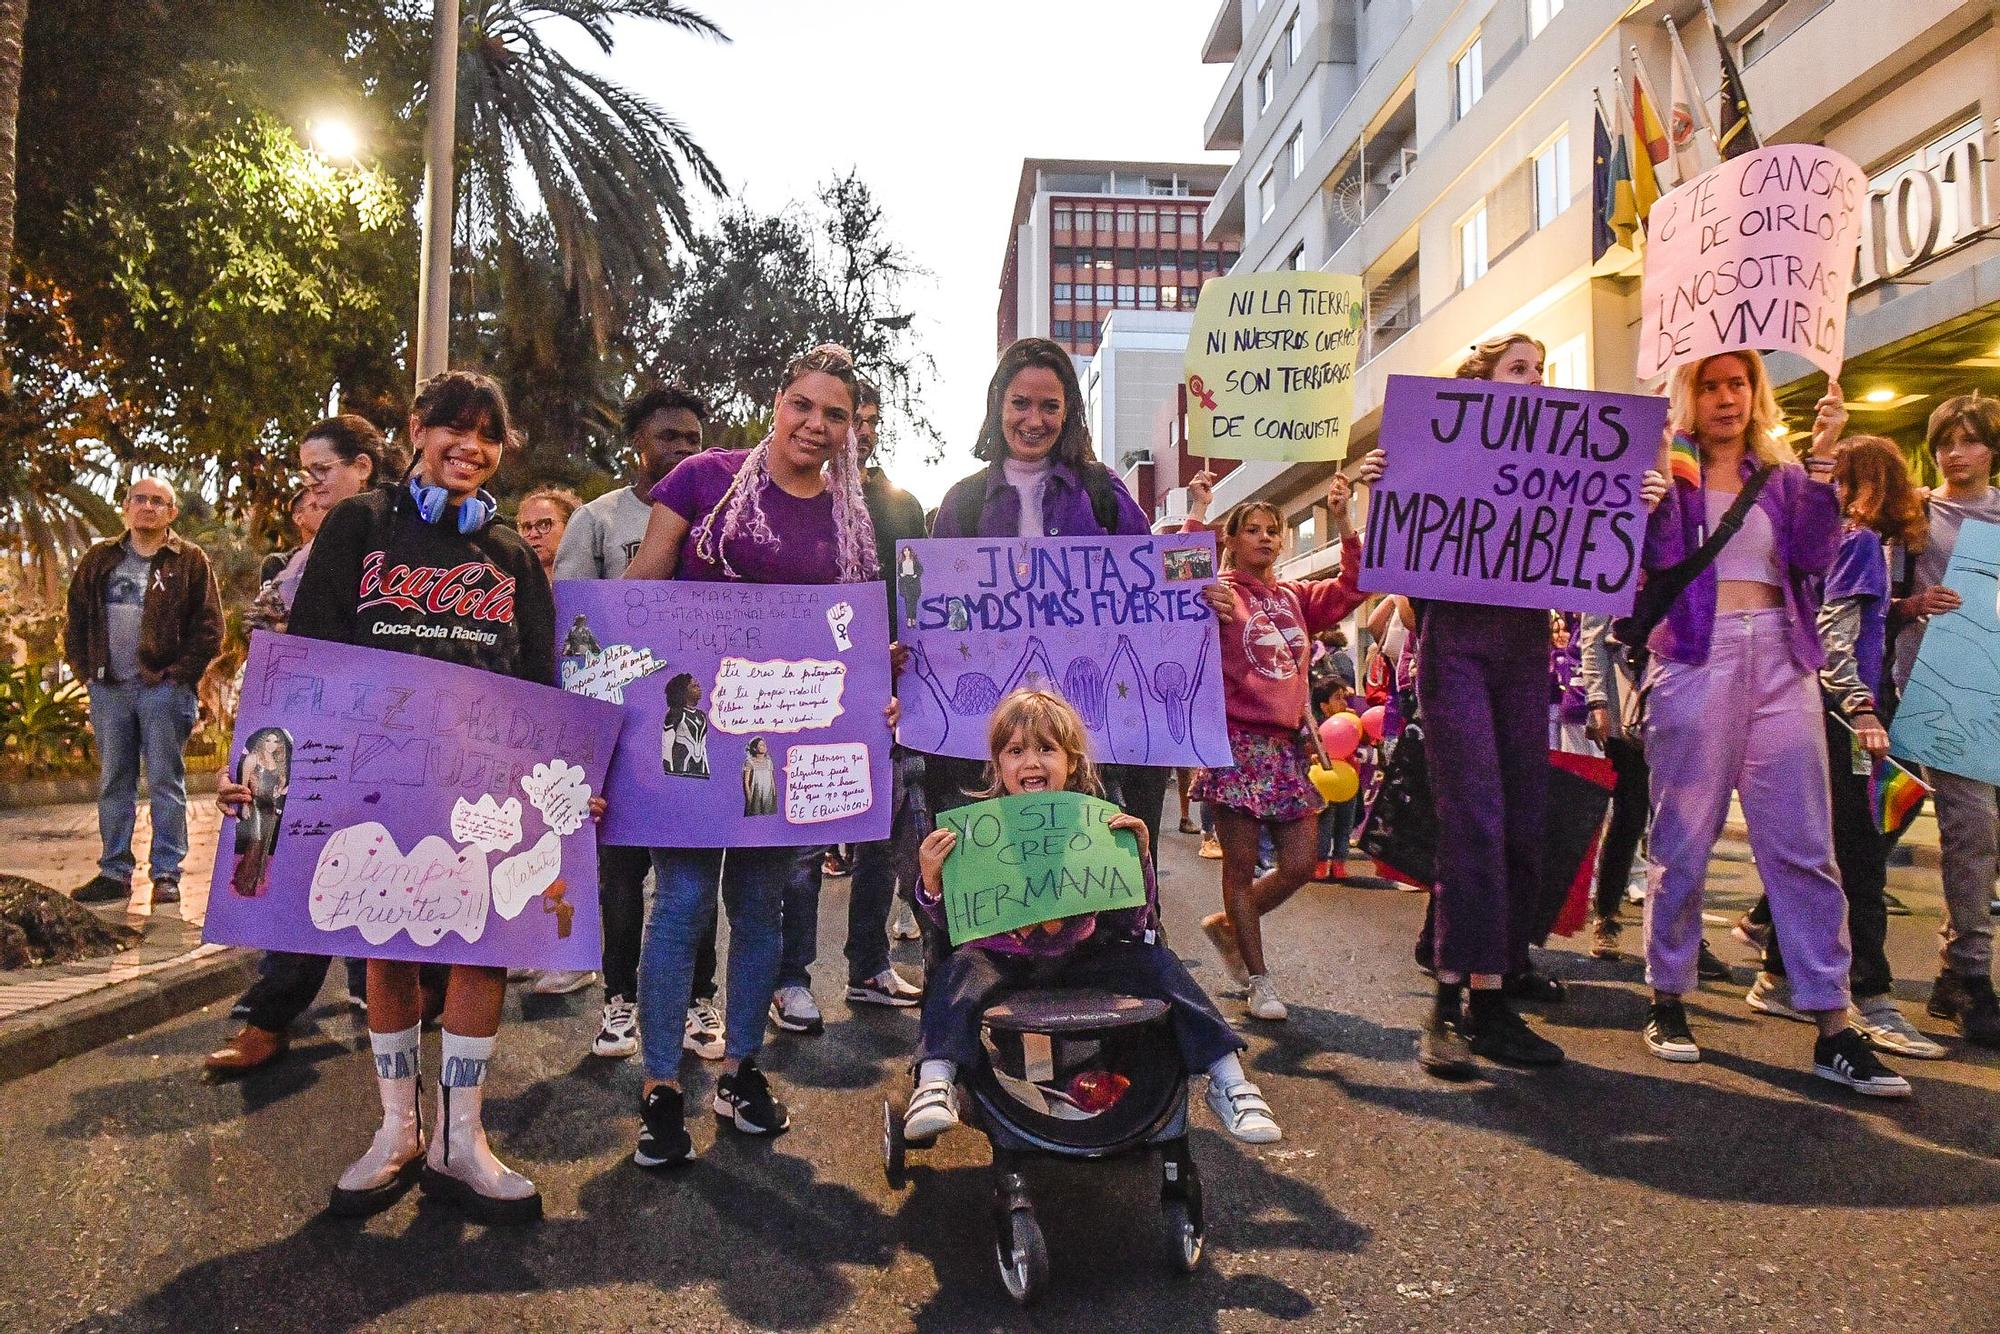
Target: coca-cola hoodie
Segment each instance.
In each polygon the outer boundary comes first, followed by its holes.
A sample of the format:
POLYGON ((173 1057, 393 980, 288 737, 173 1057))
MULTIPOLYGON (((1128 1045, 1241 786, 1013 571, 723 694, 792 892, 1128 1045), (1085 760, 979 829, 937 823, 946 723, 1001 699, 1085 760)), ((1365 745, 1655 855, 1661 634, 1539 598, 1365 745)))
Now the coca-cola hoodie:
POLYGON ((290 634, 415 654, 549 685, 554 679, 554 612, 550 587, 537 558, 513 527, 492 517, 470 534, 458 532, 458 510, 449 508, 437 523, 424 521, 406 485, 380 487, 339 503, 325 518, 300 581, 289 624, 290 634))

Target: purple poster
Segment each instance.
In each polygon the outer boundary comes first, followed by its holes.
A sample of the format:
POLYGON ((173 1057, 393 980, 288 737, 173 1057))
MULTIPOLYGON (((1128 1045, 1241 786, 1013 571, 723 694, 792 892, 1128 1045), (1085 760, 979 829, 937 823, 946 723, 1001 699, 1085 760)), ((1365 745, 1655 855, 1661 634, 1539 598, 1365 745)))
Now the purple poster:
POLYGON ((1227 736, 1216 619, 1200 594, 1215 579, 1216 551, 1213 533, 1162 536, 1011 539, 942 539, 899 543, 896 576, 899 639, 911 653, 900 687, 902 744, 929 753, 987 760, 987 721, 1002 696, 1023 685, 1057 690, 1076 707, 1088 729, 1095 760, 1155 766, 1225 766, 1234 764, 1227 736))
POLYGON ((329 955, 568 970, 597 969, 601 954, 595 831, 587 808, 605 773, 617 711, 601 703, 500 675, 394 652, 260 632, 252 636, 232 751, 231 774, 256 794, 241 815, 223 822, 203 938, 212 942, 329 955))
POLYGON ((891 696, 886 611, 881 585, 779 585, 619 580, 560 582, 555 586, 561 679, 566 689, 616 704, 622 711, 616 751, 611 761, 604 838, 609 844, 668 847, 798 846, 886 839, 892 795, 888 729, 883 715, 891 696))
POLYGON ((1640 492, 1643 472, 1657 465, 1668 406, 1664 398, 1454 379, 1390 376, 1379 442, 1387 457, 1386 473, 1370 496, 1360 586, 1365 590, 1483 604, 1615 615, 1629 613, 1635 599, 1647 518, 1640 492))

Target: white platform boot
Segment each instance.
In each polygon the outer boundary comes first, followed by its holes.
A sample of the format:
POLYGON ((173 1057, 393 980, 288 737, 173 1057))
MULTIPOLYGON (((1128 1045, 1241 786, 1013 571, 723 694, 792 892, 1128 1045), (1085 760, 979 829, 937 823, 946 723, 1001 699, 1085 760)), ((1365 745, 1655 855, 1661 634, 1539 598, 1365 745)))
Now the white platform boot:
POLYGON ((330 1194, 328 1209, 331 1214, 344 1217, 369 1217, 392 1206, 417 1179, 422 1167, 425 1145, 418 1105, 420 1028, 413 1027, 401 1033, 370 1034, 384 1119, 367 1152, 347 1168, 330 1194))
POLYGON ((497 1160, 489 1146, 482 1121, 483 1081, 495 1039, 469 1038, 446 1032, 439 1088, 439 1112, 420 1181, 426 1194, 461 1205, 481 1223, 516 1224, 537 1221, 542 1217, 542 1201, 532 1181, 497 1160))

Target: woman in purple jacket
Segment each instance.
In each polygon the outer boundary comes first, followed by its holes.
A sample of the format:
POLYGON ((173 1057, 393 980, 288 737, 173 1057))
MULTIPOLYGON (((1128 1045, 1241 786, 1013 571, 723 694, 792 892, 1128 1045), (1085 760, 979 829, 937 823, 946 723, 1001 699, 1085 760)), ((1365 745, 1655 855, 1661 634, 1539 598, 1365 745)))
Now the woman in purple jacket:
POLYGON ((1695 987, 1707 864, 1735 792, 1741 800, 1757 867, 1784 938, 1795 1006, 1815 1020, 1814 1074, 1873 1096, 1908 1097, 1909 1084, 1882 1065, 1865 1037, 1848 1024, 1850 950, 1845 902, 1832 851, 1827 754, 1816 675, 1825 657, 1815 628, 1822 584, 1841 538, 1840 504, 1830 477, 1847 412, 1837 382, 1818 403, 1810 453, 1802 468, 1781 447, 1779 408, 1759 354, 1734 351, 1679 368, 1671 384, 1670 428, 1699 452, 1701 482, 1680 476, 1649 522, 1644 560, 1648 578, 1692 556, 1760 468, 1772 469, 1740 529, 1674 602, 1648 641, 1644 742, 1652 772, 1649 892, 1645 906, 1647 979, 1655 994, 1644 1036, 1650 1052, 1671 1062, 1699 1060, 1680 997, 1695 987))
MULTIPOLYGON (((937 509, 932 538, 985 537, 1017 538, 1112 535, 1143 536, 1151 532, 1148 518, 1114 474, 1095 458, 1077 375, 1068 353, 1051 340, 1027 337, 1005 349, 989 384, 985 417, 972 454, 986 466, 952 486, 937 509)), ((1151 847, 1157 850, 1161 812, 1172 768, 1106 764, 1101 774, 1111 799, 1145 822, 1151 847)), ((933 813, 967 803, 982 780, 980 763, 936 756, 926 766, 926 787, 933 813)))

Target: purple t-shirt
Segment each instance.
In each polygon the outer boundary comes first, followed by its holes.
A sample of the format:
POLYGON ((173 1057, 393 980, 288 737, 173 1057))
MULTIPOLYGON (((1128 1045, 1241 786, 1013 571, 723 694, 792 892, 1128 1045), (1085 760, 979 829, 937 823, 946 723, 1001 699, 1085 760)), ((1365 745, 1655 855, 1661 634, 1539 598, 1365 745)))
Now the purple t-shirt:
POLYGON ((1866 527, 1850 527, 1844 534, 1825 583, 1823 599, 1827 604, 1851 598, 1859 602, 1860 620, 1854 651, 1856 666, 1862 682, 1873 692, 1881 690, 1884 682, 1885 632, 1890 592, 1889 565, 1882 537, 1866 527))
MULTIPOLYGON (((752 583, 823 584, 840 582, 832 495, 830 489, 808 500, 792 496, 774 482, 766 482, 758 498, 770 530, 777 540, 772 545, 759 544, 746 529, 735 533, 723 546, 736 579, 752 583)), ((711 449, 684 460, 651 491, 651 499, 678 514, 691 526, 681 545, 676 578, 690 581, 729 581, 733 577, 720 563, 697 555, 695 531, 722 500, 748 452, 711 449)))

